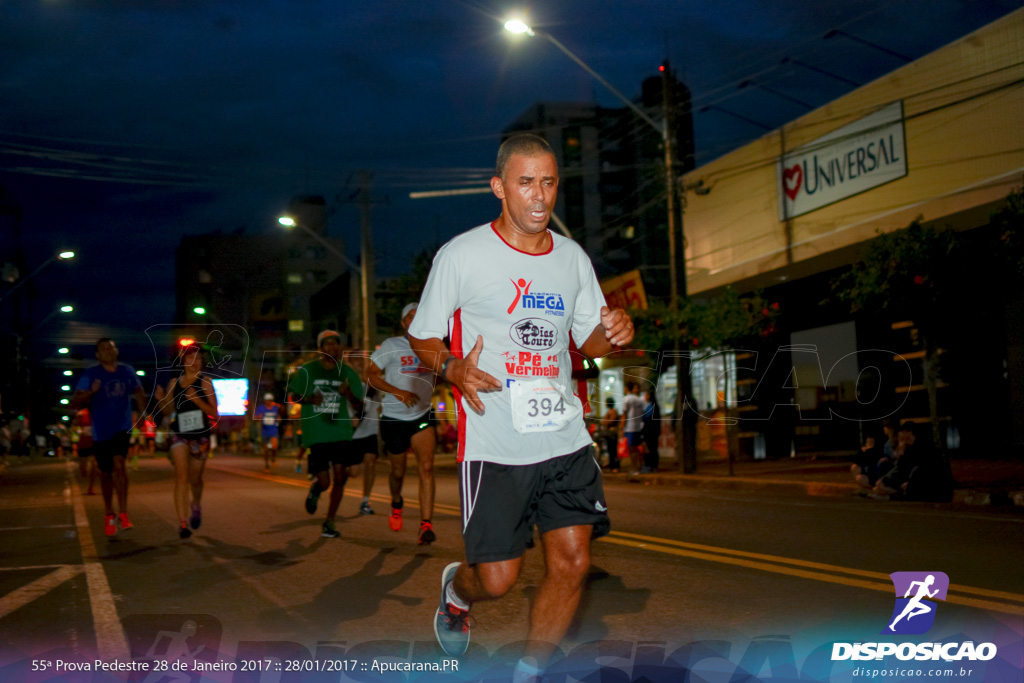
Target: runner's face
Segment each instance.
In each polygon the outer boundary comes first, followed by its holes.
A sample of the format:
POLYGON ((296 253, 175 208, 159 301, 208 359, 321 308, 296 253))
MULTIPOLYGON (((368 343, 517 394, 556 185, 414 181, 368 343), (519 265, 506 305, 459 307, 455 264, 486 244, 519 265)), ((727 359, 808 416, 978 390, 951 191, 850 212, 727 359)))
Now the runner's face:
POLYGON ((336 361, 338 360, 340 354, 341 348, 340 340, 334 337, 327 337, 322 343, 320 348, 321 352, 336 361))
POLYGON ((202 365, 202 353, 197 350, 195 351, 186 351, 182 359, 183 365, 191 369, 198 370, 202 365))
POLYGON ((405 330, 408 330, 412 323, 415 317, 416 309, 411 310, 402 321, 402 324, 405 330))
POLYGON ((96 351, 97 359, 102 363, 115 363, 118 359, 118 350, 114 342, 108 341, 99 345, 96 351))
POLYGON ((528 155, 512 155, 505 168, 504 177, 492 179, 492 188, 497 196, 502 200, 503 215, 513 230, 529 234, 537 234, 546 231, 557 196, 558 175, 557 164, 553 155, 548 154, 528 155))

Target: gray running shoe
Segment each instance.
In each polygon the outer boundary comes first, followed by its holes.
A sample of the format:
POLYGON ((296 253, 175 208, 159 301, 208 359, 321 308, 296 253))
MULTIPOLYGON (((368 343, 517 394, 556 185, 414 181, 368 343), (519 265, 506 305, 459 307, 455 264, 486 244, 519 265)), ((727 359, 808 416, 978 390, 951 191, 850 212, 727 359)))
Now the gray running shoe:
POLYGON ((376 513, 372 508, 368 502, 361 502, 359 509, 359 516, 373 515, 376 513))
POLYGON ((439 644, 443 651, 450 656, 460 656, 465 653, 468 647, 470 636, 470 627, 468 621, 469 612, 454 606, 447 602, 446 594, 448 585, 452 582, 457 569, 461 563, 457 562, 447 565, 442 574, 441 599, 434 620, 434 631, 439 644))
POLYGON ((335 529, 335 525, 333 521, 326 521, 322 526, 322 532, 321 536, 327 538, 338 538, 341 534, 335 529))

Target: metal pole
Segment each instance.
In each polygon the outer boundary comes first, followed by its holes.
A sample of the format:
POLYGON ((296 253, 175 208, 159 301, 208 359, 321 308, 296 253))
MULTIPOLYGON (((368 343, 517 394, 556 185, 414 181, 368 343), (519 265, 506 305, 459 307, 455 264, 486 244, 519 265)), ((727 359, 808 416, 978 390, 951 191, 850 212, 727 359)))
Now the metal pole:
MULTIPOLYGON (((672 106, 674 102, 674 86, 669 63, 665 61, 663 75, 663 117, 662 136, 665 158, 670 290, 670 306, 674 313, 678 311, 680 296, 687 297, 685 260, 680 274, 678 254, 685 251, 685 244, 677 245, 677 236, 683 236, 681 215, 678 230, 676 223, 676 186, 675 181, 672 106)), ((696 471, 695 436, 692 429, 685 425, 687 399, 691 391, 689 369, 689 359, 681 352, 678 334, 673 334, 673 352, 676 371, 677 389, 674 413, 675 421, 675 446, 677 459, 684 474, 696 471)))
POLYGON ((361 240, 362 267, 360 271, 361 279, 362 337, 362 349, 366 352, 372 352, 374 348, 373 344, 376 337, 376 316, 373 304, 373 292, 374 288, 373 277, 373 247, 371 213, 371 199, 370 190, 372 175, 369 171, 362 171, 360 175, 361 240))

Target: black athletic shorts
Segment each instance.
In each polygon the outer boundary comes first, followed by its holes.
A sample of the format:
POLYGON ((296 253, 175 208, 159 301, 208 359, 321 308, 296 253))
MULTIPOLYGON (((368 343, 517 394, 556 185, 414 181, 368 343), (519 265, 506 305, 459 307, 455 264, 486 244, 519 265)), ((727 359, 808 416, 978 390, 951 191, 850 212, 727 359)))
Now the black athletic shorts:
POLYGON ((357 452, 365 456, 365 454, 370 453, 377 455, 379 454, 379 440, 376 434, 358 439, 352 441, 352 448, 357 452))
POLYGON ((308 473, 315 475, 330 469, 332 464, 349 467, 361 464, 363 460, 363 452, 354 450, 352 441, 336 441, 338 442, 321 443, 310 445, 308 451, 308 473))
POLYGON ((592 525, 592 539, 606 535, 610 529, 600 467, 595 459, 592 447, 588 445, 574 453, 532 465, 513 466, 484 462, 464 462, 460 464, 460 492, 465 550, 468 563, 497 562, 520 557, 533 543, 533 530, 535 525, 540 534, 568 526, 592 525))
POLYGON ((92 453, 96 457, 97 468, 104 473, 109 473, 113 471, 113 460, 114 456, 126 457, 130 442, 130 432, 126 431, 117 433, 109 439, 100 441, 93 440, 92 453))
POLYGON ((380 429, 380 435, 388 454, 404 454, 410 449, 412 436, 433 426, 435 421, 433 411, 431 410, 423 415, 411 420, 403 420, 386 416, 381 416, 380 429))

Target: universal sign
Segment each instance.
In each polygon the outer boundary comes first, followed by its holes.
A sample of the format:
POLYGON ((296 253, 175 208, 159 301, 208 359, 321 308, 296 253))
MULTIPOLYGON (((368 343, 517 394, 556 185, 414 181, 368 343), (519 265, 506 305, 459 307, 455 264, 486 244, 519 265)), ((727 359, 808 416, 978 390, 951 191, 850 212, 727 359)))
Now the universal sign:
POLYGON ((778 161, 777 170, 780 221, 799 216, 908 175, 907 168, 902 101, 897 101, 871 114, 781 156, 778 161))

